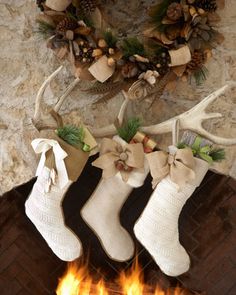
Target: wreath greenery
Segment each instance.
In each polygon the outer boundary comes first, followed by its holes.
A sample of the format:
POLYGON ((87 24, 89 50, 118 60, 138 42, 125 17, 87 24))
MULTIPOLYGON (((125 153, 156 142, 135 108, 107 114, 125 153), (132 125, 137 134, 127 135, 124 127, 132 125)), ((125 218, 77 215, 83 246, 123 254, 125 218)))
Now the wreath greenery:
POLYGON ((205 64, 212 55, 212 49, 223 41, 223 36, 215 29, 220 18, 216 11, 224 6, 224 0, 163 0, 149 9, 149 22, 144 25, 142 39, 131 37, 121 39, 117 37, 105 22, 102 16, 101 9, 95 0, 86 1, 82 0, 36 0, 41 12, 37 19, 39 32, 47 39, 47 46, 54 50, 60 59, 68 58, 72 64, 76 76, 83 80, 93 80, 97 82, 87 91, 92 94, 100 95, 106 99, 111 98, 123 89, 128 90, 130 97, 134 99, 144 97, 151 94, 161 95, 165 88, 171 90, 179 79, 186 81, 194 77, 198 85, 206 79, 207 71, 205 64))

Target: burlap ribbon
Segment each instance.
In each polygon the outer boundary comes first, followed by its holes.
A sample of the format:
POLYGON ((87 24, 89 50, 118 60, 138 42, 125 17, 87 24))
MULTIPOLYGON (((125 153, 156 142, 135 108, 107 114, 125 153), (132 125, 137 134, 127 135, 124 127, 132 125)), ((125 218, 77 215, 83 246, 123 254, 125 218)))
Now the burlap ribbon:
POLYGON ((140 143, 130 144, 126 144, 123 146, 114 140, 106 138, 103 138, 101 145, 100 154, 99 158, 92 163, 93 166, 103 169, 102 178, 108 178, 113 176, 120 172, 122 177, 123 181, 127 182, 129 178, 130 172, 133 168, 144 168, 144 156, 143 145, 140 143), (124 163, 124 169, 119 169, 119 164, 124 163))
POLYGON ((147 158, 150 168, 150 172, 153 178, 152 185, 154 189, 158 183, 169 174, 171 180, 175 183, 181 188, 188 182, 195 178, 195 173, 193 169, 195 165, 195 162, 192 151, 190 148, 179 149, 175 148, 173 153, 169 153, 161 151, 156 151, 152 153, 147 154, 147 158))
POLYGON ((55 184, 57 181, 58 187, 62 188, 67 184, 69 180, 76 181, 80 175, 89 157, 89 153, 85 152, 70 145, 58 137, 54 134, 51 134, 52 139, 43 138, 39 138, 32 141, 32 146, 35 152, 39 154, 42 153, 41 157, 36 173, 37 176, 41 174, 45 165, 50 171, 50 177, 46 191, 49 191, 51 184, 55 184))

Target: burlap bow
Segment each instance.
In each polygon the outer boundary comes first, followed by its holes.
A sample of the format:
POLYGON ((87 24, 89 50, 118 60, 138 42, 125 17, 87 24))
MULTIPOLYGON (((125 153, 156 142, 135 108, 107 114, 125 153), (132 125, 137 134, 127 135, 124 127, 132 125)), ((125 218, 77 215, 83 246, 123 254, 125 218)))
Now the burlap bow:
POLYGON ((195 173, 193 169, 195 165, 195 162, 191 148, 177 149, 176 147, 176 151, 172 154, 173 153, 168 153, 161 151, 156 151, 147 155, 147 159, 150 167, 150 171, 153 178, 152 185, 154 189, 158 183, 165 177, 169 175, 171 180, 179 186, 179 188, 183 187, 187 183, 195 178, 195 173))
POLYGON ((144 155, 143 146, 141 143, 131 144, 127 144, 123 146, 114 140, 106 138, 101 142, 100 157, 91 164, 94 166, 104 170, 102 176, 104 178, 108 178, 113 176, 120 172, 122 177, 123 181, 127 182, 129 177, 130 171, 134 168, 144 168, 144 155), (123 164, 124 169, 120 169, 119 164, 123 164))

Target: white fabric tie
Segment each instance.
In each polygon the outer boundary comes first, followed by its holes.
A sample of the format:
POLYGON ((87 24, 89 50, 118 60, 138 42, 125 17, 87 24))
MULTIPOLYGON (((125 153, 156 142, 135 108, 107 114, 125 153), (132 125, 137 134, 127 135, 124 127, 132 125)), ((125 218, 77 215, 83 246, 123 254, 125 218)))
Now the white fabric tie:
POLYGON ((68 155, 61 147, 59 143, 55 140, 40 138, 33 140, 31 144, 36 154, 42 154, 40 160, 39 164, 37 168, 36 175, 37 176, 41 175, 44 167, 45 166, 46 156, 46 152, 52 148, 55 157, 55 161, 57 172, 57 180, 58 184, 61 189, 66 186, 69 180, 66 167, 64 161, 64 160, 68 155))

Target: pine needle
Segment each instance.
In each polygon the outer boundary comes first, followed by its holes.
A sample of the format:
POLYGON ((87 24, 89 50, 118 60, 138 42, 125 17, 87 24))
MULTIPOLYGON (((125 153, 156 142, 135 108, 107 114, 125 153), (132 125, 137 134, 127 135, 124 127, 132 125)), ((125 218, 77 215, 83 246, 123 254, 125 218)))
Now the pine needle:
POLYGON ((135 37, 132 37, 124 39, 122 44, 121 47, 124 57, 127 58, 136 54, 143 56, 145 56, 145 50, 143 44, 135 37))
POLYGON ((62 127, 57 129, 56 132, 59 137, 69 144, 76 147, 82 148, 83 146, 83 142, 85 134, 84 133, 84 129, 81 127, 79 128, 73 125, 66 125, 62 127))
POLYGON ((45 22, 41 20, 37 20, 38 26, 37 31, 36 29, 36 33, 40 34, 44 39, 46 39, 51 36, 55 33, 55 27, 46 22, 45 22))
POLYGON ((160 29, 160 26, 162 26, 162 20, 163 18, 166 14, 167 9, 169 5, 173 2, 175 2, 175 0, 163 0, 160 4, 154 5, 156 6, 151 7, 149 14, 151 18, 151 23, 155 25, 156 27, 156 28, 160 29))
POLYGON ((214 148, 208 144, 207 144, 205 139, 200 137, 201 136, 196 136, 196 137, 193 143, 191 144, 186 144, 185 142, 181 142, 177 144, 177 148, 182 149, 186 147, 187 147, 191 148, 194 156, 202 159, 203 160, 204 160, 210 164, 213 164, 213 162, 219 162, 225 159, 225 150, 221 148, 214 148))
POLYGON ((209 154, 213 160, 213 161, 218 162, 219 162, 225 159, 225 150, 221 148, 215 149, 217 148, 213 149, 212 149, 209 154))
POLYGON ((134 136, 136 134, 138 130, 141 125, 141 120, 138 118, 130 118, 127 122, 127 123, 122 126, 123 127, 117 128, 117 132, 120 137, 124 140, 129 143, 134 136))
POLYGON ((113 48, 116 47, 116 44, 118 40, 110 30, 108 30, 104 32, 104 39, 106 42, 109 48, 113 48))
POLYGON ((195 72, 194 73, 193 75, 195 79, 197 86, 201 85, 207 78, 208 74, 208 69, 204 66, 203 65, 200 69, 195 72))

